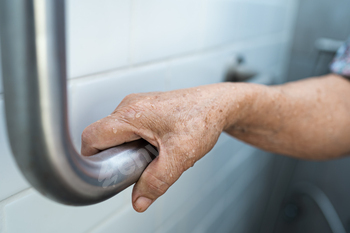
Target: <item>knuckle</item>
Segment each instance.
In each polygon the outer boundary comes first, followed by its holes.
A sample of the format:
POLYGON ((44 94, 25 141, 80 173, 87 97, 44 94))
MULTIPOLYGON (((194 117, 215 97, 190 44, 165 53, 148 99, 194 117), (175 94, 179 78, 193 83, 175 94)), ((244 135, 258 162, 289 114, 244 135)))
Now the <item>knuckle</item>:
POLYGON ((133 104, 138 101, 139 97, 139 94, 131 93, 133 94, 129 94, 124 97, 120 103, 116 108, 113 113, 119 111, 120 108, 123 108, 133 104))
POLYGON ((117 118, 122 122, 130 123, 131 122, 134 120, 136 112, 137 112, 135 108, 131 105, 127 105, 119 109, 118 110, 116 113, 117 118))
POLYGON ((135 93, 131 93, 131 94, 126 95, 122 101, 123 102, 133 100, 139 95, 135 93))
POLYGON ((82 143, 82 144, 86 145, 90 145, 91 143, 91 127, 89 126, 87 127, 83 130, 81 137, 82 143))
POLYGON ((144 119, 140 116, 143 115, 144 117, 145 113, 147 116, 147 110, 142 103, 138 102, 139 103, 132 103, 122 107, 116 110, 115 113, 119 121, 131 124, 132 122, 137 123, 135 122, 140 122, 144 119))
POLYGON ((144 178, 145 183, 149 190, 150 191, 157 196, 161 196, 162 195, 167 191, 170 186, 170 184, 169 184, 161 178, 146 171, 144 173, 145 177, 144 178))

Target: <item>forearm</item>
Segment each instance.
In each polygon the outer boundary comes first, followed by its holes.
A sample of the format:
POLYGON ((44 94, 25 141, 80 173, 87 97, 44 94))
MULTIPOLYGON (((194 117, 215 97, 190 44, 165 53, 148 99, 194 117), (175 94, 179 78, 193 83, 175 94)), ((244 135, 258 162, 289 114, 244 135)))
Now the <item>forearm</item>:
POLYGON ((332 75, 323 77, 305 80, 278 86, 267 87, 258 85, 244 84, 236 84, 245 97, 232 101, 224 129, 228 133, 241 140, 263 149, 274 152, 300 158, 311 159, 325 159, 338 157, 346 154, 350 152, 350 82, 338 76, 332 75))

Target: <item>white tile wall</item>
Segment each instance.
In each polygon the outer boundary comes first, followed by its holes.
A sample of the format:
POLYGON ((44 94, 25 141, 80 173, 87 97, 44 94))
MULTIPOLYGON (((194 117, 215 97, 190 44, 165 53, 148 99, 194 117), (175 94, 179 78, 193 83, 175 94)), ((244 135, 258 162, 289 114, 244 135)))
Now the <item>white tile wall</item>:
MULTIPOLYGON (((109 114, 127 94, 134 92, 159 91, 183 88, 219 82, 223 79, 229 61, 237 54, 245 55, 247 64, 263 73, 275 72, 280 81, 288 49, 297 0, 186 0, 152 0, 148 1, 134 0, 89 0, 83 1, 69 0, 67 5, 68 13, 68 43, 69 77, 74 79, 69 79, 69 115, 73 140, 78 150, 80 146, 80 134, 87 125, 109 114)), ((130 203, 131 187, 109 201, 89 207, 68 207, 57 204, 45 199, 32 190, 22 191, 29 187, 18 170, 11 155, 5 130, 3 103, 0 93, 0 233, 11 232, 129 232, 208 232, 221 226, 222 233, 233 227, 230 221, 220 222, 223 215, 230 216, 233 222, 241 221, 238 216, 249 216, 245 213, 254 204, 255 194, 263 191, 261 187, 249 180, 267 177, 271 158, 263 154, 255 155, 256 149, 248 147, 226 135, 221 136, 218 143, 210 153, 182 176, 179 181, 144 214, 138 214, 133 211, 130 203), (240 194, 254 186, 253 196, 245 195, 243 199, 240 194)), ((241 225, 237 225, 237 231, 245 228, 241 225)))
POLYGON ((117 68, 128 64, 130 16, 130 6, 131 2, 128 0, 83 0, 69 0, 67 3, 67 34, 68 56, 68 77, 75 77, 83 76, 117 68))
POLYGON ((242 39, 269 33, 276 31, 283 30, 284 17, 282 17, 284 8, 277 6, 267 5, 259 3, 245 2, 237 2, 238 20, 241 27, 239 31, 239 38, 242 39))
POLYGON ((226 54, 220 53, 215 53, 215 54, 196 56, 177 60, 169 62, 169 71, 166 84, 168 89, 176 89, 193 87, 201 85, 205 85, 219 82, 223 81, 226 69, 227 62, 231 59, 226 54))
POLYGON ((274 32, 282 31, 285 24, 285 20, 283 16, 286 10, 284 6, 276 5, 264 4, 260 2, 239 1, 225 0, 207 0, 206 11, 207 15, 206 20, 206 27, 204 39, 204 46, 216 46, 229 43, 248 38, 274 32))
POLYGON ((147 1, 141 0, 133 0, 132 42, 132 59, 133 63, 146 62, 180 54, 192 52, 201 48, 203 25, 202 23, 203 19, 202 0, 151 0, 147 1))
POLYGON ((240 31, 243 29, 239 25, 239 14, 237 6, 237 2, 232 0, 208 0, 205 6, 206 13, 206 17, 205 22, 206 26, 204 36, 204 47, 215 46, 223 44, 232 42, 238 39, 240 35, 240 31))
POLYGON ((258 83, 266 84, 279 83, 283 74, 283 58, 286 53, 285 49, 285 42, 277 41, 271 44, 269 43, 257 46, 253 44, 243 49, 231 48, 227 48, 221 51, 203 55, 190 57, 169 62, 169 71, 166 84, 167 90, 172 89, 186 88, 201 85, 205 85, 224 81, 228 65, 235 59, 237 55, 243 55, 245 59, 245 65, 257 71, 259 75, 266 76, 266 78, 262 77, 260 78, 265 79, 258 83))
POLYGON ((17 168, 13 157, 11 151, 8 140, 6 126, 5 122, 4 103, 2 98, 0 94, 0 201, 24 189, 29 187, 29 185, 23 177, 17 168))
POLYGON ((101 222, 114 212, 119 210, 124 206, 125 193, 121 193, 111 199, 97 205, 85 207, 72 207, 59 204, 45 198, 34 191, 30 191, 29 194, 21 198, 15 200, 5 205, 4 210, 7 220, 5 226, 6 231, 10 233, 15 233, 24 232, 29 233, 48 232, 53 233, 72 232, 76 233, 85 232, 95 225, 97 223, 101 222))
POLYGON ((285 51, 283 49, 285 46, 285 42, 278 42, 276 43, 245 50, 242 54, 244 55, 247 66, 254 69, 261 75, 266 75, 275 76, 272 78, 281 80, 283 75, 280 70, 275 70, 283 66, 281 62, 283 59, 283 55, 285 55, 285 51))

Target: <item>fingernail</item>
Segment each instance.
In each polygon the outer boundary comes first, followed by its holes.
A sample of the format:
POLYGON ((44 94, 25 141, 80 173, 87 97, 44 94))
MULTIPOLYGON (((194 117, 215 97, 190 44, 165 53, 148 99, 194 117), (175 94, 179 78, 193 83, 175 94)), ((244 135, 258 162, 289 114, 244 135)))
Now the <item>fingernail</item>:
POLYGON ((138 212, 143 212, 151 205, 152 201, 151 199, 144 197, 140 196, 142 197, 140 197, 136 200, 134 204, 135 208, 138 212))

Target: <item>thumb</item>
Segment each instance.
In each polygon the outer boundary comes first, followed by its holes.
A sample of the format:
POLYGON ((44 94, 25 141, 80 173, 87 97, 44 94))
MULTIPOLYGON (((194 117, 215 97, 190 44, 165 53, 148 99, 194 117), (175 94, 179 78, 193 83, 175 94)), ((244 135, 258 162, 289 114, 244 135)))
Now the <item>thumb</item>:
POLYGON ((180 164, 172 159, 168 159, 168 157, 160 150, 159 156, 149 164, 138 181, 134 186, 132 196, 132 200, 134 209, 138 212, 143 212, 159 197, 164 194, 173 183, 180 177, 182 173, 182 169, 176 167, 180 164))

